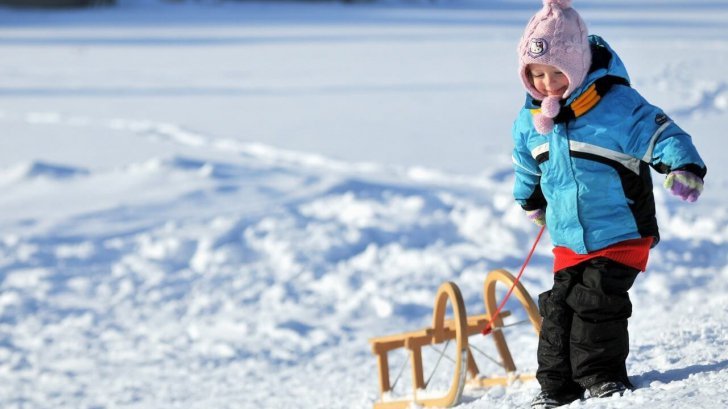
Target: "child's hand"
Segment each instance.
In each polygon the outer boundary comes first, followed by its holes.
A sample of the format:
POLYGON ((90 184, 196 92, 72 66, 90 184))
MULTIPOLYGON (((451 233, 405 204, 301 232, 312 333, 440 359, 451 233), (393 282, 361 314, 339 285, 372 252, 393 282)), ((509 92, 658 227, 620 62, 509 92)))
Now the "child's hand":
POLYGON ((704 183, 702 179, 689 171, 684 171, 678 170, 669 173, 664 182, 664 187, 669 190, 673 194, 689 202, 695 202, 702 192, 704 183))
POLYGON ((535 210, 530 210, 526 211, 526 214, 529 219, 530 220, 534 223, 539 226, 544 226, 546 222, 545 219, 545 213, 544 209, 537 209, 535 210))

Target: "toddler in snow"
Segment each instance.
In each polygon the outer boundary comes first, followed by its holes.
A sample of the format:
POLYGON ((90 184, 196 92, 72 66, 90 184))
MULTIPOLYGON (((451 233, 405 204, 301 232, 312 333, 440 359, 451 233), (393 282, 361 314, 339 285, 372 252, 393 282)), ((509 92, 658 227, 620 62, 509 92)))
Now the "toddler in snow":
POLYGON ((660 109, 652 105, 633 89, 622 61, 602 38, 588 34, 585 23, 567 0, 543 0, 543 8, 529 21, 518 47, 520 77, 529 95, 513 127, 515 180, 514 196, 532 221, 547 227, 555 247, 554 283, 552 289, 539 295, 538 303, 543 322, 539 339, 537 377, 542 390, 531 402, 531 408, 551 408, 569 403, 583 396, 586 390, 592 398, 622 394, 630 386, 625 363, 629 350, 627 321, 633 311, 628 292, 639 272, 645 270, 649 251, 659 240, 650 168, 667 175, 664 185, 669 191, 687 201, 694 202, 702 191, 706 167, 687 134, 660 109))

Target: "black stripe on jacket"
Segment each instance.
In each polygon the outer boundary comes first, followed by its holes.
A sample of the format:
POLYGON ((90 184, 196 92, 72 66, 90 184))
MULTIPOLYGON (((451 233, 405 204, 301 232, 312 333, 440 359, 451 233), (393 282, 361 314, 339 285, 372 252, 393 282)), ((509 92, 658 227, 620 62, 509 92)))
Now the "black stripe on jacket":
POLYGON ((653 185, 650 170, 650 165, 645 162, 640 162, 639 174, 635 173, 617 161, 593 154, 589 153, 574 151, 569 151, 572 157, 598 162, 611 167, 618 173, 624 193, 641 237, 654 237, 653 246, 657 244, 660 239, 658 226, 656 218, 655 204, 653 192, 653 185))

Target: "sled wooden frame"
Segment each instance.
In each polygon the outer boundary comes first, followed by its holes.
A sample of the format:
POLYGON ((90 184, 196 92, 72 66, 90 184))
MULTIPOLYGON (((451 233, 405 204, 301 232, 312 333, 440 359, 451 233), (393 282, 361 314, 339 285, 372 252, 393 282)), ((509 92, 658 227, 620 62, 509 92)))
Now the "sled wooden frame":
MULTIPOLYGON (((535 377, 529 374, 518 374, 503 332, 499 328, 503 327, 503 318, 510 315, 510 311, 501 311, 492 324, 492 336, 506 374, 502 376, 488 377, 481 376, 468 343, 468 337, 475 334, 480 334, 497 308, 496 285, 499 281, 511 288, 516 279, 507 270, 497 269, 488 273, 484 285, 484 302, 486 309, 486 314, 467 317, 462 295, 457 285, 451 282, 443 283, 439 288, 435 299, 432 326, 420 330, 369 339, 372 349, 377 358, 381 399, 373 404, 375 409, 405 409, 410 407, 412 403, 426 407, 450 407, 459 404, 465 384, 477 387, 506 386, 517 380, 529 380, 535 377), (454 375, 448 391, 443 396, 418 398, 418 390, 421 393, 426 386, 424 378, 422 360, 422 346, 442 343, 454 339, 456 346, 454 375), (400 348, 408 349, 413 383, 412 397, 394 400, 385 398, 391 390, 388 352, 400 348), (449 319, 445 317, 448 302, 452 305, 453 317, 449 319)), ((536 305, 520 281, 515 287, 513 293, 525 310, 529 320, 538 335, 541 328, 541 319, 536 305)))

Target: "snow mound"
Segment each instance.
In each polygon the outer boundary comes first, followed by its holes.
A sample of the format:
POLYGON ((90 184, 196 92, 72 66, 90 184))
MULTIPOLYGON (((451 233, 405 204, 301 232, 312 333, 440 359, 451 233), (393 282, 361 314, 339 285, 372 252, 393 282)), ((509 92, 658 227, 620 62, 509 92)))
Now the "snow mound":
POLYGON ((7 169, 0 171, 0 183, 8 183, 24 181, 36 179, 57 180, 64 180, 82 176, 86 176, 90 174, 88 170, 83 168, 41 161, 32 161, 18 164, 7 169))

